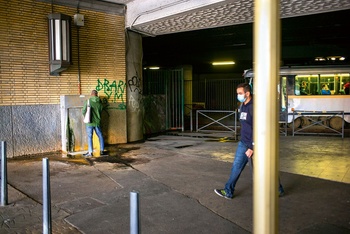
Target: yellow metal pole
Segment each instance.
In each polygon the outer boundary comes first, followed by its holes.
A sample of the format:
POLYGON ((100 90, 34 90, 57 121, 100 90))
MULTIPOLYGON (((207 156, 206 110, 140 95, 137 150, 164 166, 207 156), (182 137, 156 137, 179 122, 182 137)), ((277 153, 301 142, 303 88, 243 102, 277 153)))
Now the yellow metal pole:
POLYGON ((279 0, 255 0, 254 25, 254 105, 254 140, 255 144, 254 149, 254 196, 253 200, 254 204, 253 213, 253 232, 258 233, 269 234, 278 233, 278 148, 279 144, 278 117, 278 96, 277 86, 279 77, 280 45, 280 28, 279 5, 279 0))

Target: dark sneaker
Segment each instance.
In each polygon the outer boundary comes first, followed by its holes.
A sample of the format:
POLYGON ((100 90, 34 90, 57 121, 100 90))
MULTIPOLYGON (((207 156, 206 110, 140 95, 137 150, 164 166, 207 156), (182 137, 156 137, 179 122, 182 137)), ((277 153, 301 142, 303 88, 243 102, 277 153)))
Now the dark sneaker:
POLYGON ((92 157, 93 155, 93 154, 88 152, 88 153, 83 154, 84 157, 92 157))
POLYGON ((232 197, 227 196, 227 194, 224 189, 214 189, 214 192, 218 195, 227 199, 232 199, 232 197))
POLYGON ((100 156, 107 156, 107 153, 104 151, 100 151, 100 156))
POLYGON ((283 197, 285 194, 284 190, 282 189, 280 189, 279 192, 279 197, 283 197))

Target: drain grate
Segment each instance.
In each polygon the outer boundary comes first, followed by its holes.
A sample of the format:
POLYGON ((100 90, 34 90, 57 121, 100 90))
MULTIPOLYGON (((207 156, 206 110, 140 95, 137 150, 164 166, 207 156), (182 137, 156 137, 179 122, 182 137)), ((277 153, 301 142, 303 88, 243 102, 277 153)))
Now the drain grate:
POLYGON ((176 146, 175 148, 185 148, 193 146, 194 145, 184 145, 180 146, 176 146))

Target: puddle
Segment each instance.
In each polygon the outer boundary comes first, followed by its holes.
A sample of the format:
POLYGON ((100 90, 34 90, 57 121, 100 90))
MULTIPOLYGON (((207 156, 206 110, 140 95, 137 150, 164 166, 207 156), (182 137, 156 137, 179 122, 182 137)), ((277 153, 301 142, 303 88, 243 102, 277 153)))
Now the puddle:
POLYGON ((124 144, 122 148, 117 145, 106 146, 107 156, 101 156, 86 158, 82 155, 87 151, 81 152, 75 152, 67 154, 64 154, 60 151, 28 155, 25 155, 7 159, 8 162, 22 162, 24 163, 30 161, 42 161, 43 158, 47 158, 51 161, 65 162, 70 163, 81 165, 92 165, 96 162, 105 162, 117 164, 121 164, 126 166, 130 166, 132 164, 136 164, 147 163, 149 160, 143 158, 139 158, 123 156, 123 154, 132 150, 137 150, 141 147, 130 147, 124 144))
POLYGON ((223 137, 225 138, 218 138, 206 140, 204 141, 208 142, 237 142, 239 141, 229 137, 223 137))

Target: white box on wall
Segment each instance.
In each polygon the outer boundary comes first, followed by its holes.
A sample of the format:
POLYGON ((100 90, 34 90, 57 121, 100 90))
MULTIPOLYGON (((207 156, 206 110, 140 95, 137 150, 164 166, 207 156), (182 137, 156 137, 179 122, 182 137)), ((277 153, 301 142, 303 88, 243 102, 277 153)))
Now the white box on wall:
POLYGON ((80 14, 75 14, 74 17, 74 24, 77 26, 84 26, 84 15, 80 14))

